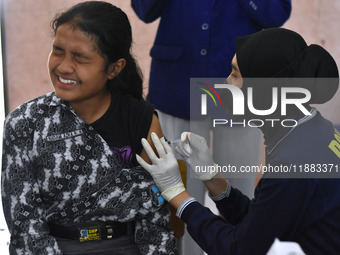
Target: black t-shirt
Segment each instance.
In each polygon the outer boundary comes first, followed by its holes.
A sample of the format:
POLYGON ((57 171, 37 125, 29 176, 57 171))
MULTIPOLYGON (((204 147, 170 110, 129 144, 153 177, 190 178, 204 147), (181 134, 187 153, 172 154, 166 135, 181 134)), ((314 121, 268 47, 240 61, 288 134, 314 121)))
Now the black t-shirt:
POLYGON ((112 94, 110 107, 102 117, 90 125, 104 138, 104 139, 117 155, 123 167, 129 167, 136 166, 137 162, 135 158, 135 154, 140 154, 142 150, 141 139, 147 137, 151 124, 153 115, 155 111, 154 107, 149 103, 143 100, 139 100, 129 95, 120 95, 112 94))

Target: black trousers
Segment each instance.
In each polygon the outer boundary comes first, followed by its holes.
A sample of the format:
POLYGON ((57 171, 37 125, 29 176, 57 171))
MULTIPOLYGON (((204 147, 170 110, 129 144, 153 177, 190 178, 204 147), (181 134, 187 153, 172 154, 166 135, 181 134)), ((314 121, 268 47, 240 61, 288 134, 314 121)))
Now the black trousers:
POLYGON ((133 235, 126 235, 128 236, 123 236, 110 240, 104 240, 84 242, 80 242, 76 240, 73 240, 56 237, 59 246, 65 255, 81 255, 79 254, 89 255, 141 255, 134 240, 133 235))

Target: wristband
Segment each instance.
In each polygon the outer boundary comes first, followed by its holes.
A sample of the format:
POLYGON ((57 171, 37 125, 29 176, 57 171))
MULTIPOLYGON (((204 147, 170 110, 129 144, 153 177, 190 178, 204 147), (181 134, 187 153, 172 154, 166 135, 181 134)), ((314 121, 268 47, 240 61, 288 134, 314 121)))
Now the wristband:
POLYGON ((176 214, 177 217, 181 218, 181 216, 184 210, 187 206, 193 202, 195 202, 198 200, 194 199, 196 198, 190 197, 188 198, 182 202, 180 206, 178 208, 176 214))
POLYGON ((209 194, 210 198, 214 201, 216 202, 221 200, 225 198, 228 198, 230 194, 231 190, 231 186, 228 180, 226 180, 227 182, 227 187, 225 191, 220 194, 216 196, 211 196, 210 192, 209 194))

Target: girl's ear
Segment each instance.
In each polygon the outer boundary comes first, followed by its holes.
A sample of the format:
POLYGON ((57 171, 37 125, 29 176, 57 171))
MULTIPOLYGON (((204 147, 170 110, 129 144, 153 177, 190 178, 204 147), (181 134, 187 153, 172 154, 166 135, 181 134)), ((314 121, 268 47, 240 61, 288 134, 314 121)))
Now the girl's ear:
POLYGON ((114 78, 119 75, 119 74, 124 68, 126 64, 126 60, 123 58, 120 59, 116 61, 117 62, 111 64, 108 69, 108 79, 110 80, 114 78))

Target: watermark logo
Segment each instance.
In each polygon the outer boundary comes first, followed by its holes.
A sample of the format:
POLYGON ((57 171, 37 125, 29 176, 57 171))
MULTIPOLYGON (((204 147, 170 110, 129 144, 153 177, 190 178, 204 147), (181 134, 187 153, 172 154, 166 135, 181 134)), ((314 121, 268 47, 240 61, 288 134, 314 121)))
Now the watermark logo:
MULTIPOLYGON (((311 94, 308 90, 304 88, 292 87, 282 87, 280 93, 281 91, 281 115, 285 116, 287 112, 287 105, 291 104, 296 106, 304 115, 311 115, 311 113, 302 105, 308 102, 311 98, 311 94), (302 98, 287 98, 289 93, 297 93, 305 96, 302 98)), ((278 104, 278 87, 272 87, 272 105, 269 109, 263 110, 259 110, 254 107, 253 102, 253 88, 249 87, 247 90, 247 105, 250 112, 256 115, 261 116, 266 116, 271 114, 275 112, 277 108, 278 104)), ((233 85, 225 84, 215 84, 213 87, 221 89, 228 89, 232 93, 233 101, 233 115, 243 115, 245 102, 243 93, 241 89, 233 85)))
MULTIPOLYGON (((295 86, 291 86, 293 84, 288 84, 289 86, 274 86, 270 88, 270 92, 269 94, 270 100, 265 99, 272 104, 263 109, 258 109, 254 103, 259 101, 254 99, 254 89, 250 85, 245 92, 240 88, 234 85, 217 83, 211 86, 204 82, 197 82, 195 83, 201 85, 197 88, 202 91, 200 104, 201 108, 201 116, 208 115, 208 94, 216 107, 219 105, 224 106, 218 91, 227 90, 223 92, 223 96, 227 91, 230 102, 228 109, 228 113, 235 117, 238 120, 233 120, 226 114, 221 118, 216 118, 212 119, 214 128, 217 125, 241 126, 258 127, 262 127, 265 123, 269 123, 273 128, 276 122, 280 122, 283 127, 293 127, 299 124, 297 120, 284 118, 287 116, 287 107, 294 107, 306 116, 312 115, 305 106, 310 100, 311 96, 310 91, 302 87, 295 86), (246 118, 240 121, 240 119, 246 112, 250 112, 253 119, 246 118)), ((214 117, 216 116, 214 111, 211 112, 214 117)), ((273 81, 277 83, 281 81, 273 81)), ((213 110, 209 107, 209 111, 213 110)))
POLYGON ((199 89, 205 92, 208 93, 206 94, 202 94, 201 97, 201 114, 203 115, 207 115, 207 100, 207 94, 210 96, 212 99, 216 107, 217 107, 217 103, 213 95, 212 94, 213 93, 214 93, 217 98, 218 99, 221 106, 223 106, 222 103, 222 101, 219 95, 215 89, 209 85, 201 82, 198 83, 200 84, 206 87, 207 88, 204 88, 200 87, 199 89), (207 89, 210 89, 212 92, 212 93, 211 92, 207 89))

